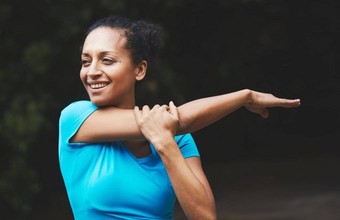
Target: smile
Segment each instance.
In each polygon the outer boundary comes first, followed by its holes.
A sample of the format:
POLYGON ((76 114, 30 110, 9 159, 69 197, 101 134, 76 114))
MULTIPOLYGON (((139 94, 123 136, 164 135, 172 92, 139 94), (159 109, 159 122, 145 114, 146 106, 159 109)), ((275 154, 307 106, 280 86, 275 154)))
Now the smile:
POLYGON ((99 83, 95 84, 89 84, 89 86, 93 89, 99 89, 104 87, 108 85, 108 83, 99 83))

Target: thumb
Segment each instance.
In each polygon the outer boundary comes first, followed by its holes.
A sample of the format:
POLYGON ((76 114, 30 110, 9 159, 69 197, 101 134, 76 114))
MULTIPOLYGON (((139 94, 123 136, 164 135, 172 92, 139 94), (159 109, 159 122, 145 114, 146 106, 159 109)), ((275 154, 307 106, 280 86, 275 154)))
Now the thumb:
POLYGON ((169 104, 170 110, 172 115, 174 115, 177 119, 178 117, 178 112, 177 108, 173 102, 174 101, 170 101, 169 104))
POLYGON ((268 118, 269 114, 269 112, 265 107, 262 112, 259 114, 264 118, 268 118))

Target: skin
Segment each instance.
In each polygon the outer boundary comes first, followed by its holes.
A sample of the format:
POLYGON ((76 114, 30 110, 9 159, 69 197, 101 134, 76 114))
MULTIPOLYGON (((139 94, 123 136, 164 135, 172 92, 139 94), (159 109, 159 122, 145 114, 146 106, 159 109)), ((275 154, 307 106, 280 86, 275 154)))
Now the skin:
POLYGON ((177 144, 174 140, 179 122, 179 117, 177 109, 173 102, 169 102, 169 107, 156 105, 150 110, 149 106, 144 106, 141 112, 136 106, 135 108, 135 114, 138 125, 146 139, 154 144, 156 150, 159 154, 167 171, 169 177, 171 181, 178 200, 189 219, 216 219, 215 203, 211 189, 203 171, 199 158, 195 157, 184 159, 177 144))
POLYGON ((300 106, 300 100, 280 99, 270 94, 258 92, 246 89, 223 95, 196 100, 177 107, 171 102, 167 105, 160 106, 156 105, 151 109, 146 105, 140 111, 135 105, 135 82, 142 80, 145 76, 147 68, 147 62, 143 61, 137 64, 132 63, 130 52, 125 47, 126 39, 122 30, 105 27, 99 27, 91 32, 85 40, 82 53, 82 67, 80 73, 80 77, 87 91, 92 102, 96 105, 102 107, 88 117, 72 139, 71 142, 86 142, 90 143, 108 141, 122 141, 131 152, 138 158, 148 156, 151 152, 148 141, 154 145, 162 160, 167 171, 177 197, 186 215, 191 219, 216 219, 215 205, 212 191, 202 168, 200 159, 196 156, 184 159, 173 137, 177 135, 195 131, 216 121, 241 107, 246 107, 249 111, 259 114, 265 118, 269 117, 267 107, 283 107, 288 108, 300 106))
POLYGON ((137 65, 134 64, 131 59, 130 52, 124 48, 126 41, 122 30, 120 30, 104 27, 99 27, 89 34, 84 43, 81 57, 82 63, 82 67, 80 73, 80 77, 90 97, 92 103, 98 106, 115 106, 120 108, 129 109, 133 108, 135 104, 134 94, 135 82, 143 79, 145 75, 147 65, 145 60, 137 65), (102 84, 106 86, 100 88, 94 88, 90 86, 102 84))

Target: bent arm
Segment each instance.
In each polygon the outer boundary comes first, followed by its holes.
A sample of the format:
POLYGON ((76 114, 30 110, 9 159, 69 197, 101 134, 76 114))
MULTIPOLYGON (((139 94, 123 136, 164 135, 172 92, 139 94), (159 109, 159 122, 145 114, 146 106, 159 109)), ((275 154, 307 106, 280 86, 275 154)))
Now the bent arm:
POLYGON ((198 219, 215 220, 216 218, 215 204, 213 194, 202 168, 199 157, 190 157, 185 159, 182 154, 179 147, 174 139, 179 121, 177 108, 171 101, 169 104, 169 108, 157 106, 157 105, 150 110, 146 105, 141 112, 136 107, 135 110, 136 122, 146 138, 152 143, 162 160, 178 200, 189 219, 198 219))
POLYGON ((168 141, 163 141, 159 143, 163 149, 162 151, 158 151, 168 174, 177 198, 180 204, 188 218, 193 220, 197 219, 216 220, 216 214, 215 203, 212 191, 204 173, 202 168, 200 159, 197 157, 192 157, 184 159, 177 145, 174 140, 170 138, 168 141))
MULTIPOLYGON (((300 100, 295 100, 281 99, 269 94, 256 92, 247 89, 223 95, 204 98, 189 102, 178 107, 179 121, 179 127, 176 134, 183 134, 193 132, 202 128, 222 118, 243 106, 252 112, 260 114, 264 117, 268 117, 268 112, 265 107, 295 107, 300 105, 300 100)), ((116 107, 105 107, 97 110, 88 117, 71 140, 71 142, 84 142, 88 143, 99 142, 138 139, 145 138, 137 125, 134 115, 133 110, 114 108, 116 107)))

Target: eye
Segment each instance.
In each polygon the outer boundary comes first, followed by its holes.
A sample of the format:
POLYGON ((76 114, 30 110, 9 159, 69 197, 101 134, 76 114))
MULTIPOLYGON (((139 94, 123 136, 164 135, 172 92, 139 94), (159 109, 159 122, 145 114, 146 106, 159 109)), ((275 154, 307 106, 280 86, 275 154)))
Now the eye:
POLYGON ((103 58, 103 60, 102 60, 104 64, 111 65, 109 64, 115 63, 115 60, 114 60, 110 58, 103 58))
POLYGON ((81 65, 85 67, 90 65, 90 60, 86 59, 82 59, 81 61, 81 65))

